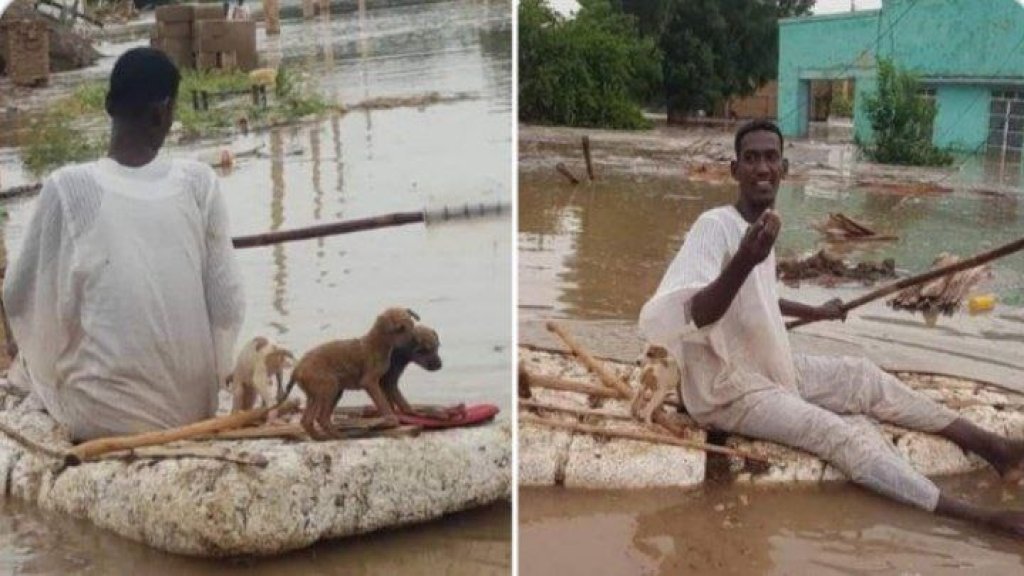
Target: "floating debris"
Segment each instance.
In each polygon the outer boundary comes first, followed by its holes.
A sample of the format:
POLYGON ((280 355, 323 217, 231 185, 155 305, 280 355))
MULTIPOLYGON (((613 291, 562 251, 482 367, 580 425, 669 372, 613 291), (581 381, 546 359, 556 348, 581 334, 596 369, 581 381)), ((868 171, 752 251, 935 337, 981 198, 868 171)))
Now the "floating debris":
MULTIPOLYGON (((961 307, 969 292, 980 282, 991 277, 991 269, 987 264, 953 274, 941 277, 920 285, 908 287, 886 302, 894 309, 922 312, 929 326, 934 326, 939 314, 952 315, 961 307)), ((958 256, 943 252, 932 264, 933 269, 955 264, 961 260, 958 256)))
POLYGON ((827 240, 831 242, 889 241, 898 240, 898 236, 877 233, 866 225, 851 218, 841 213, 830 213, 824 222, 812 224, 813 227, 826 236, 827 240))
POLYGON ((780 260, 777 265, 777 272, 779 279, 791 285, 798 285, 801 280, 818 279, 821 284, 831 287, 843 281, 859 281, 865 284, 871 284, 880 280, 896 277, 895 260, 891 258, 878 262, 865 261, 850 265, 840 257, 829 253, 825 250, 821 250, 816 253, 803 259, 788 259, 780 260))

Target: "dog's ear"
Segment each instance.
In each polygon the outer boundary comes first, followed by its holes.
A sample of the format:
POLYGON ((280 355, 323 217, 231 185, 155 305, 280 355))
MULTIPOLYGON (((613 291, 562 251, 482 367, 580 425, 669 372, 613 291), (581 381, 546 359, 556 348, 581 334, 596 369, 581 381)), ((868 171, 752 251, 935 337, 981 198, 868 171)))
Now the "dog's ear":
POLYGON ((420 316, 412 310, 408 308, 406 308, 407 313, 416 321, 420 321, 420 316))

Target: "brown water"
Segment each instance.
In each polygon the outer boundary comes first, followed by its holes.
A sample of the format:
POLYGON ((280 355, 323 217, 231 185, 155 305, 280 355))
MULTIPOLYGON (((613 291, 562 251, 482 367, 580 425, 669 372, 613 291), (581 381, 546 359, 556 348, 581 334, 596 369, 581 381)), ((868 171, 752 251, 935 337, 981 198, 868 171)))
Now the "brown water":
POLYGON ((96 528, 88 522, 45 513, 21 501, 9 499, 0 503, 0 573, 24 575, 77 574, 89 575, 140 574, 162 576, 230 574, 258 576, 276 574, 351 574, 356 575, 401 574, 431 576, 436 574, 469 575, 504 575, 509 573, 511 549, 510 542, 511 508, 506 502, 449 516, 441 521, 325 543, 274 558, 213 560, 171 556, 96 528))
MULTIPOLYGON (((220 186, 229 208, 234 236, 388 213, 476 202, 511 202, 511 5, 507 2, 447 2, 283 23, 281 38, 258 37, 264 58, 311 70, 319 90, 331 100, 348 106, 387 96, 410 102, 437 93, 442 104, 363 110, 223 141, 170 147, 169 154, 190 157, 217 145, 237 150, 261 147, 259 156, 241 158, 232 170, 221 173, 220 186)), ((246 289, 247 313, 242 338, 263 334, 299 353, 325 340, 362 334, 382 307, 399 304, 413 309, 440 334, 444 368, 435 374, 412 368, 403 387, 411 401, 436 404, 485 402, 499 405, 505 418, 510 406, 512 229, 508 216, 387 229, 238 252, 246 289)), ((511 519, 507 502, 419 527, 319 546, 278 561, 259 560, 243 566, 248 573, 508 573, 511 555, 511 519)), ((95 573, 152 573, 156 565, 169 574, 203 574, 244 568, 235 564, 199 563, 150 551, 88 525, 46 515, 19 503, 6 502, 0 516, 0 571, 42 575, 85 565, 95 573)), ((15 255, 34 202, 30 199, 6 204, 9 217, 2 224, 5 247, 15 255)), ((15 149, 0 147, 0 167, 6 188, 25 179, 15 149)), ((103 77, 115 54, 137 43, 114 46, 96 68, 76 77, 103 77)), ((347 404, 368 404, 367 396, 353 392, 342 401, 347 404)))
MULTIPOLYGON (((569 576, 579 574, 1024 574, 1024 548, 1021 543, 978 527, 944 519, 889 502, 849 485, 762 490, 714 485, 697 491, 583 491, 560 488, 521 490, 519 504, 519 566, 522 574, 569 576)), ((553 317, 634 322, 644 301, 652 294, 694 220, 704 210, 735 201, 735 186, 686 182, 666 170, 648 170, 634 174, 602 164, 597 183, 571 186, 550 168, 551 159, 537 153, 519 173, 519 309, 521 321, 553 317)), ((777 202, 785 225, 777 248, 782 257, 816 249, 819 235, 807 225, 836 210, 872 222, 876 228, 900 235, 897 243, 866 247, 852 256, 876 259, 893 256, 902 270, 920 272, 942 250, 969 255, 1020 236, 1024 226, 1019 196, 957 192, 924 197, 904 196, 814 180, 784 185, 777 202)), ((1024 507, 1024 489, 1002 490, 987 473, 939 481, 942 486, 967 499, 992 505, 1024 507)), ((996 291, 1003 305, 1024 301, 1024 257, 1014 256, 994 265, 995 279, 980 289, 996 291)), ((644 164, 644 149, 607 151, 602 161, 628 167, 631 152, 644 164)), ((820 288, 807 301, 823 300, 820 288)), ((536 138, 553 149, 555 139, 536 138)), ((581 336, 588 334, 583 323, 575 331, 581 336)), ((642 143, 658 151, 667 145, 642 143)))
MULTIPOLYGON (((584 319, 610 319, 635 320, 644 302, 655 290, 667 266, 677 252, 690 225, 705 210, 735 201, 735 186, 689 182, 677 177, 651 177, 607 176, 593 184, 572 187, 551 170, 522 172, 520 176, 518 249, 521 316, 554 315, 584 319)), ((1019 237, 1024 227, 1022 196, 957 193, 915 197, 868 190, 820 185, 813 181, 782 186, 777 203, 784 223, 778 246, 779 257, 799 255, 818 248, 819 234, 808 226, 835 211, 872 223, 876 229, 900 235, 899 242, 869 244, 850 254, 854 258, 895 258, 898 268, 911 272, 923 271, 942 250, 967 256, 1019 237)), ((979 289, 996 292, 1004 304, 1024 304, 1024 256, 1015 255, 994 263, 995 279, 979 289)))
MULTIPOLYGON (((958 574, 1003 575, 1024 573, 1024 549, 1019 541, 960 521, 953 521, 893 503, 849 485, 830 485, 822 487, 766 490, 711 486, 692 492, 668 491, 617 492, 552 489, 522 489, 519 506, 519 570, 532 576, 619 575, 635 574, 752 575, 958 574)), ((1018 506, 1024 495, 1019 489, 1003 491, 994 474, 986 473, 939 481, 941 487, 976 501, 998 506, 1011 497, 1018 506)))

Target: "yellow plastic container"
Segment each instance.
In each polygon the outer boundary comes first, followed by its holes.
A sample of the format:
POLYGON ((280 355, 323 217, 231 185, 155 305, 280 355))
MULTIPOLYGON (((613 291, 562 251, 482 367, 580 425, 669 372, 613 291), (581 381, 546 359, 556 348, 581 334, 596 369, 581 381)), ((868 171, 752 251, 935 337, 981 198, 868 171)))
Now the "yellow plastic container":
POLYGON ((977 314, 990 311, 994 309, 996 301, 996 297, 993 293, 986 295, 979 295, 971 297, 968 301, 968 309, 970 314, 977 314))

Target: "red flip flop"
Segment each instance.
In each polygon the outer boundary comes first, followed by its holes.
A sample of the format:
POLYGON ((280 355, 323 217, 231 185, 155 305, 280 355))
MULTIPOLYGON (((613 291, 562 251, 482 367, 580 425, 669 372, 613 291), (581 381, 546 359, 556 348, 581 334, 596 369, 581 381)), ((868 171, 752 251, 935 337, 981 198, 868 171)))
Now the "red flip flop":
POLYGON ((425 428, 447 428, 468 426, 485 422, 491 420, 500 411, 497 406, 489 404, 479 404, 465 407, 459 416, 449 419, 432 418, 402 414, 398 416, 402 424, 419 426, 425 428))

